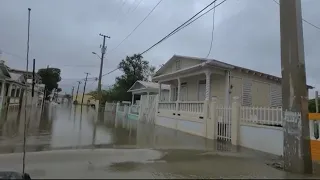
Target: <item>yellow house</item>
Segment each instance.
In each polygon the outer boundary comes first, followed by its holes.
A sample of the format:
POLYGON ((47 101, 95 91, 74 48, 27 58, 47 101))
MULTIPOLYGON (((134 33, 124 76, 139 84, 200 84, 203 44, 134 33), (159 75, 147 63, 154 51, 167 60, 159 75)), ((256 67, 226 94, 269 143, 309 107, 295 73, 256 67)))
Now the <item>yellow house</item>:
MULTIPOLYGON (((91 95, 85 94, 83 98, 83 104, 86 105, 95 105, 95 100, 93 96, 91 95)), ((74 94, 73 99, 74 102, 75 100, 79 103, 77 104, 81 104, 82 100, 82 94, 78 95, 77 98, 74 94)))

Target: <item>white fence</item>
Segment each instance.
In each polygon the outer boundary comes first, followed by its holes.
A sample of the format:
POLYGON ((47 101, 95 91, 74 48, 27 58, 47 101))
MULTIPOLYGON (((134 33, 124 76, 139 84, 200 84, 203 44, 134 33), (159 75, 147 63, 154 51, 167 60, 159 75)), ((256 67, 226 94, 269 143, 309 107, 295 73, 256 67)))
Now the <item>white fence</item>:
POLYGON ((241 123, 255 124, 264 125, 281 126, 283 125, 282 118, 282 108, 266 107, 250 107, 242 106, 240 116, 241 123))
POLYGON ((129 113, 132 114, 139 115, 140 107, 139 105, 132 105, 130 108, 130 109, 129 113))

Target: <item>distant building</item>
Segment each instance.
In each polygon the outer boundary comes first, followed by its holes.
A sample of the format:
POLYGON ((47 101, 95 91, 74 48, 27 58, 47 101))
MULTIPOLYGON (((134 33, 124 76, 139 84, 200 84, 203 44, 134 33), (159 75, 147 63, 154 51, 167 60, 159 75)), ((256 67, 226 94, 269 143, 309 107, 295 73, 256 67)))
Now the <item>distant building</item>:
MULTIPOLYGON (((94 98, 92 95, 85 94, 83 100, 83 105, 95 105, 96 100, 94 98)), ((82 94, 78 94, 77 99, 75 94, 74 96, 73 94, 73 101, 75 101, 76 99, 77 103, 77 104, 81 104, 82 98, 82 94)))

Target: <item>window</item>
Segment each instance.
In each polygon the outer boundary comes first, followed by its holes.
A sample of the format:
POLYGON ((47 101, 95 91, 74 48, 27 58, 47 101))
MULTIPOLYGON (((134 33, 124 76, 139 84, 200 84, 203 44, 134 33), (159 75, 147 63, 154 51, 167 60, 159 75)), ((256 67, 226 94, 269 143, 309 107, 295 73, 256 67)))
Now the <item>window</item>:
POLYGON ((270 106, 273 107, 281 107, 282 105, 282 90, 280 85, 272 84, 270 86, 270 106))
POLYGON ((180 60, 176 60, 176 70, 180 70, 181 68, 181 61, 180 60))
POLYGON ((252 91, 251 93, 252 85, 252 81, 249 79, 243 79, 243 83, 242 96, 242 106, 251 106, 252 104, 252 91))

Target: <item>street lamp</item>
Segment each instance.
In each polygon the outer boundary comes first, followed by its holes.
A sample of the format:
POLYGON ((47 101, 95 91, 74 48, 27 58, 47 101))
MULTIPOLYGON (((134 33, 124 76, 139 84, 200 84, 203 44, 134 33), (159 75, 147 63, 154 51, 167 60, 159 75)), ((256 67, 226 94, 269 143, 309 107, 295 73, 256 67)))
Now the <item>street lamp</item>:
POLYGON ((92 52, 92 54, 97 55, 95 56, 99 57, 100 60, 101 58, 96 52, 92 52))

